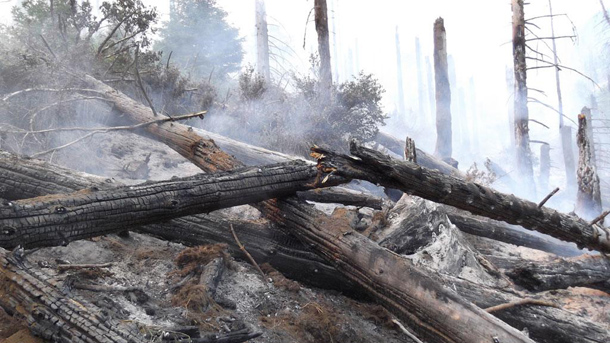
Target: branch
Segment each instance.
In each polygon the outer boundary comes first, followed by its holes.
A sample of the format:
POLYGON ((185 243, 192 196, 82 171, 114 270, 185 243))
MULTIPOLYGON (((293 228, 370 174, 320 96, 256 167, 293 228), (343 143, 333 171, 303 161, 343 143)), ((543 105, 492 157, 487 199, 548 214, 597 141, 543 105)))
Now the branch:
POLYGON ((139 57, 139 47, 136 47, 135 58, 135 71, 137 83, 139 86, 155 117, 156 116, 158 115, 154 107, 152 102, 148 96, 145 90, 140 76, 139 69, 139 63, 138 65, 139 57))
POLYGON ((560 189, 561 188, 557 187, 551 192, 538 204, 538 208, 541 208, 551 197, 557 193, 560 189))
POLYGON ((549 62, 545 61, 543 62, 549 63, 552 65, 544 66, 528 67, 527 70, 534 69, 538 69, 554 67, 562 69, 566 69, 574 72, 582 76, 590 81, 601 90, 602 89, 593 79, 577 70, 573 68, 562 65, 556 64, 549 62))
POLYGON ((230 224, 230 228, 233 236, 237 244, 240 249, 247 257, 252 264, 258 271, 264 279, 265 275, 257 263, 247 250, 245 248, 238 238, 236 234, 232 224, 230 224))
POLYGON ((610 18, 604 5, 603 0, 599 0, 601 6, 604 14, 604 16, 608 24, 610 25, 610 18))
POLYGON ((62 89, 44 88, 28 88, 24 89, 10 93, 0 99, 4 102, 15 96, 25 93, 32 92, 86 92, 90 92, 100 94, 104 93, 94 89, 67 88, 62 89))
POLYGON ((531 102, 539 104, 550 109, 564 117, 566 119, 567 119, 572 122, 576 125, 578 125, 575 121, 567 116, 560 112, 552 106, 540 101, 540 100, 530 97, 528 97, 528 102, 531 102))
POLYGON ((559 306, 553 303, 546 301, 539 300, 535 299, 528 298, 512 302, 489 307, 483 310, 489 313, 506 309, 511 308, 517 306, 529 304, 543 306, 559 308, 559 306))
POLYGON ((530 118, 529 121, 536 123, 548 129, 550 128, 545 124, 537 120, 533 119, 530 118))
POLYGON ((123 23, 135 13, 136 12, 131 12, 118 22, 116 26, 112 29, 110 33, 104 40, 100 45, 98 48, 97 53, 98 57, 101 54, 102 50, 107 43, 116 32, 123 23))
POLYGON ((526 43, 528 41, 544 40, 548 40, 561 39, 568 38, 572 39, 577 37, 574 35, 567 35, 565 36, 559 36, 543 37, 539 37, 527 39, 525 39, 526 43))

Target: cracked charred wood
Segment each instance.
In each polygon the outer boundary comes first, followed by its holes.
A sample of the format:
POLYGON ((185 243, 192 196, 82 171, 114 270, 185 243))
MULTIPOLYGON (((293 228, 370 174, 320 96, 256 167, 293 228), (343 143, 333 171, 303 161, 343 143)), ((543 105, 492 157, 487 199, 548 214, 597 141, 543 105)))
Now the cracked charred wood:
MULTIPOLYGON (((528 305, 507 308, 503 310, 493 312, 493 315, 519 330, 529 332, 529 337, 538 343, 598 343, 610 341, 610 332, 607 327, 591 321, 577 314, 558 308, 533 305, 528 305)), ((482 308, 487 308, 501 304, 505 304, 524 299, 524 295, 509 289, 504 290, 494 288, 467 280, 463 278, 431 272, 430 273, 438 282, 454 289, 462 296, 471 301, 476 305, 482 308)), ((544 296, 535 298, 552 302, 553 298, 546 298, 544 296)))
POLYGON ((375 299, 392 311, 404 323, 408 325, 418 338, 430 343, 441 342, 465 342, 474 343, 491 342, 494 338, 501 342, 534 342, 524 335, 463 298, 429 276, 429 272, 421 269, 405 258, 381 247, 352 229, 344 218, 337 216, 329 217, 307 205, 293 200, 277 201, 277 209, 271 208, 264 213, 285 226, 348 278, 359 285, 375 299))
POLYGON ((155 182, 103 191, 89 189, 64 195, 53 195, 4 203, 0 208, 0 247, 11 247, 21 245, 27 248, 63 244, 67 244, 71 241, 120 231, 128 227, 133 227, 203 212, 289 195, 299 191, 312 188, 318 174, 315 166, 311 166, 301 161, 295 161, 264 167, 250 167, 230 172, 211 174, 205 174, 174 180, 155 182))
POLYGON ((359 207, 367 207, 379 210, 383 209, 384 203, 382 198, 377 197, 360 192, 353 191, 346 189, 333 188, 335 189, 316 189, 297 193, 297 197, 302 200, 306 200, 321 203, 335 203, 359 207))
POLYGON ((567 259, 558 259, 544 263, 536 262, 526 262, 516 266, 506 273, 517 284, 531 291, 541 291, 581 286, 599 289, 606 292, 610 292, 610 261, 607 257, 600 255, 583 255, 585 256, 567 259))
MULTIPOLYGON (((226 243, 234 256, 240 256, 241 252, 231 234, 229 224, 233 225, 237 234, 247 243, 249 251, 260 264, 269 263, 276 269, 286 276, 311 286, 328 289, 333 289, 358 296, 362 296, 353 283, 345 279, 322 259, 312 252, 297 239, 269 223, 229 220, 219 213, 200 214, 173 219, 161 224, 157 223, 129 229, 191 246, 221 243, 226 243)), ((14 200, 51 194, 71 192, 98 186, 116 188, 122 185, 118 182, 84 173, 79 173, 54 164, 33 159, 25 159, 9 153, 1 153, 0 161, 0 197, 14 200), (31 187, 25 183, 35 180, 39 187, 31 187), (21 187, 25 188, 24 192, 20 191, 21 187)), ((369 197, 367 203, 374 207, 376 198, 369 197)), ((314 190, 296 193, 300 195, 319 190, 314 190)))
MULTIPOLYGON (((211 244, 225 242, 234 253, 240 252, 229 230, 229 223, 232 223, 237 233, 248 246, 249 251, 259 263, 269 262, 275 268, 287 276, 313 286, 330 289, 334 289, 361 297, 362 290, 345 278, 324 260, 308 249, 297 239, 271 224, 256 222, 227 221, 220 214, 215 213, 208 215, 194 215, 171 220, 164 224, 153 224, 140 227, 138 231, 189 245, 211 244)), ((521 329, 527 326, 532 337, 542 337, 536 341, 545 343, 558 342, 564 343, 571 342, 586 343, 607 341, 608 334, 602 335, 599 327, 584 319, 558 309, 545 309, 534 306, 526 306, 494 313, 494 315, 521 329), (570 336, 563 336, 567 333, 575 332, 574 340, 570 340, 570 336)), ((467 299, 476 303, 482 307, 487 307, 521 299, 516 295, 496 290, 472 283, 460 284, 453 280, 438 279, 444 285, 457 285, 457 290, 467 299)), ((56 166, 56 172, 47 174, 48 178, 41 178, 39 182, 44 182, 44 186, 35 190, 42 193, 32 195, 43 195, 45 189, 52 193, 62 191, 53 187, 54 183, 66 178, 65 184, 74 185, 74 190, 90 187, 98 178, 80 174, 85 177, 76 182, 70 179, 71 175, 66 168, 56 166)), ((35 164, 44 170, 53 165, 48 163, 35 164)), ((35 169, 31 169, 35 178, 41 174, 35 169)), ((14 160, 17 165, 25 161, 21 160, 14 160)), ((437 274, 431 271, 430 275, 437 274)))
POLYGON ((57 289, 58 281, 50 279, 48 275, 31 266, 18 255, 19 249, 12 253, 0 248, 0 306, 13 315, 21 316, 25 318, 31 332, 47 341, 56 342, 89 343, 126 343, 147 342, 136 329, 125 322, 120 322, 104 317, 96 306, 76 296, 70 295, 65 295, 57 289))
POLYGON ((579 157, 577 175, 578 190, 577 195, 576 212, 585 219, 591 220, 600 215, 602 212, 600 181, 593 157, 594 146, 587 133, 588 128, 591 124, 587 122, 586 114, 579 114, 578 119, 579 125, 577 135, 577 143, 579 150, 579 157))
POLYGON ((610 233, 590 224, 579 218, 570 216, 545 207, 538 207, 536 203, 519 198, 513 195, 504 194, 478 184, 445 175, 439 172, 405 161, 395 160, 377 151, 360 146, 352 141, 350 149, 354 157, 342 155, 317 147, 312 148, 313 154, 319 157, 319 166, 326 172, 352 179, 362 179, 387 187, 399 189, 410 194, 465 210, 475 214, 517 225, 547 234, 562 240, 576 243, 579 247, 583 247, 604 252, 610 252, 610 233))
MULTIPOLYGON (((203 158, 203 154, 188 154, 182 154, 184 156, 200 167, 205 170, 209 168, 208 164, 213 164, 214 160, 207 160, 203 158)), ((145 108, 140 114, 144 114, 147 116, 134 116, 130 113, 126 112, 122 113, 126 116, 130 117, 132 121, 139 122, 148 121, 152 119, 152 112, 148 109, 145 108)), ((167 146, 173 147, 185 143, 185 141, 181 139, 181 134, 169 136, 175 140, 167 146)), ((276 205, 272 201, 267 201, 260 205, 265 206, 269 209, 276 212, 277 216, 281 216, 276 205)), ((298 217, 303 221, 312 225, 316 217, 314 214, 308 217, 298 217)), ((298 208, 293 211, 288 211, 284 206, 284 210, 282 214, 294 216, 300 213, 303 215, 303 213, 298 211, 298 208)), ((188 128, 183 125, 178 123, 174 123, 174 128, 180 128, 188 131, 188 128)), ((154 136, 159 140, 163 141, 167 136, 161 135, 154 136)), ((236 159, 231 158, 231 164, 241 164, 236 159)), ((223 162, 221 168, 230 168, 229 164, 223 162)), ((174 149, 179 152, 184 152, 184 149, 174 149)), ((322 255, 323 257, 332 260, 332 257, 322 255)), ((292 231, 295 231, 299 229, 293 226, 292 226, 292 231)), ((372 287, 368 285, 363 289, 367 290, 372 287)), ((486 337, 485 342, 489 341, 491 337, 486 337)), ((279 201, 280 204, 286 204, 282 201, 279 201)), ((422 326, 430 324, 421 323, 422 326)), ((604 339, 597 341, 600 342, 605 341, 604 339)), ((129 107, 124 109, 129 111, 129 107)), ((479 297, 478 293, 475 297, 479 297)), ((469 326, 466 330, 470 330, 469 326)), ((413 324, 411 321, 409 323, 413 324)))

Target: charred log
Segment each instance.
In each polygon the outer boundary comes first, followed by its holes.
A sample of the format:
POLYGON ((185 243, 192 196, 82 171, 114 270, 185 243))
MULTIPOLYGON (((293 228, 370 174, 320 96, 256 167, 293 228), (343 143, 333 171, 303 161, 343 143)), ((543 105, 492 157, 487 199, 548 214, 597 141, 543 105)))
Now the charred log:
POLYGON ((534 263, 528 262, 520 264, 507 272, 507 275, 513 279, 515 283, 531 291, 541 291, 582 286, 599 289, 603 291, 610 292, 610 260, 604 256, 598 255, 585 255, 581 257, 566 259, 558 259, 544 263, 534 263))
POLYGON ((504 194, 480 185, 444 175, 439 172, 425 168, 409 162, 394 160, 376 151, 358 145, 352 141, 351 152, 356 158, 338 154, 317 147, 311 148, 315 155, 319 157, 319 165, 325 171, 348 178, 361 179, 392 188, 399 189, 413 195, 455 207, 479 215, 517 225, 553 236, 560 239, 576 243, 580 247, 584 247, 610 253, 610 238, 607 232, 580 219, 543 207, 538 207, 535 203, 510 195, 504 194))
POLYGON ((297 197, 302 200, 306 200, 314 202, 325 203, 336 203, 351 206, 372 208, 380 211, 384 207, 384 202, 382 198, 377 197, 370 195, 345 189, 334 188, 332 189, 316 189, 297 193, 297 197))
POLYGON ((147 340, 140 336, 136 328, 130 326, 125 322, 120 323, 109 318, 104 317, 96 306, 74 295, 64 295, 57 288, 57 282, 51 279, 41 271, 31 267, 17 254, 8 252, 0 247, 0 306, 12 314, 25 317, 30 329, 35 335, 52 342, 96 343, 115 343, 146 342, 147 340))
POLYGON ((494 337, 501 342, 533 342, 525 336, 464 299, 429 276, 427 272, 413 265, 410 261, 384 249, 351 229, 343 218, 328 217, 301 203, 290 201, 277 202, 281 213, 272 210, 266 213, 283 224, 348 278, 362 287, 374 298, 388 308, 413 330, 418 337, 428 342, 487 342, 494 337))
POLYGON ((96 236, 123 230, 127 227, 133 227, 198 213, 207 212, 222 208, 284 196, 313 187, 318 173, 315 167, 297 161, 273 166, 244 168, 234 172, 200 175, 176 180, 153 182, 105 191, 90 189, 65 195, 57 195, 7 202, 0 209, 0 246, 5 247, 23 246, 32 247, 66 244, 73 240, 96 236))

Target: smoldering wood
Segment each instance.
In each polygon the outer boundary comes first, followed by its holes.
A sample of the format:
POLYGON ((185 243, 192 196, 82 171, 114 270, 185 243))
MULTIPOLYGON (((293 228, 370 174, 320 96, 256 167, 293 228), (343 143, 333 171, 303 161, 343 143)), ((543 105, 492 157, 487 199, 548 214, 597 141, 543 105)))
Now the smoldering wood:
MULTIPOLYGON (((137 231, 154 235, 165 239, 183 243, 189 246, 220 243, 227 243, 233 255, 241 253, 230 233, 229 225, 233 225, 236 231, 248 244, 249 250, 256 260, 262 263, 268 262, 285 275, 315 287, 337 290, 360 297, 364 296, 361 289, 357 288, 352 282, 346 279, 325 261, 312 252, 297 239, 269 223, 228 220, 218 213, 207 215, 202 214, 175 219, 163 224, 154 224, 141 227, 137 231)), ((566 313, 561 312, 551 315, 535 308, 523 307, 510 312, 504 311, 494 314, 504 319, 511 319, 518 328, 528 326, 532 335, 548 336, 549 328, 570 332, 578 332, 585 329, 589 332, 596 332, 594 325, 579 318, 566 318, 566 313)), ((505 293, 502 298, 490 298, 482 306, 486 307, 520 299, 516 295, 505 293)), ((481 286, 470 285, 465 294, 467 299, 474 302, 481 301, 480 296, 474 289, 481 286)), ((78 187, 88 187, 87 175, 82 174, 81 182, 67 182, 78 187)), ((52 189, 53 179, 51 179, 46 186, 40 189, 52 189)), ((63 180, 60 171, 52 174, 59 180, 63 180)), ((40 163, 36 165, 46 169, 49 163, 40 163)), ((484 288, 489 292, 503 294, 489 288, 484 288)), ((553 333, 550 337, 558 337, 562 335, 553 333)), ((587 339, 577 342, 592 342, 587 339)), ((453 282, 440 280, 446 284, 453 282)), ((59 171, 66 168, 56 167, 59 171)), ((539 342, 551 342, 546 339, 539 342)), ((97 177, 91 177, 95 181, 97 177)))
POLYGON ((437 136, 435 152, 434 155, 444 161, 450 159, 452 155, 452 141, 451 94, 448 71, 446 33, 443 18, 439 17, 434 24, 434 61, 436 100, 436 130, 437 136))
MULTIPOLYGON (((494 266, 485 258, 480 255, 469 239, 447 220, 445 213, 447 207, 412 197, 405 196, 389 213, 390 221, 389 227, 382 234, 382 242, 392 243, 390 248, 413 254, 406 256, 417 265, 429 271, 428 275, 432 277, 440 283, 447 286, 478 306, 484 308, 535 299, 545 304, 558 306, 554 298, 548 294, 540 295, 530 295, 524 292, 518 292, 509 287, 510 281, 494 266), (419 237, 419 249, 415 247, 407 237, 419 237), (477 293, 476 288, 482 292, 477 293)), ((578 315, 556 308, 537 306, 531 304, 495 311, 493 314, 519 330, 527 329, 531 338, 540 343, 575 342, 598 342, 606 340, 610 335, 607 329, 587 321, 578 315)))
POLYGON ((133 227, 193 214, 212 211, 221 208, 261 201, 269 198, 286 196, 302 190, 311 189, 317 181, 318 172, 315 167, 298 161, 269 166, 241 168, 235 171, 212 174, 202 174, 175 180, 152 182, 105 191, 98 191, 92 188, 65 195, 56 195, 6 202, 0 208, 0 247, 13 247, 20 245, 29 248, 43 246, 67 244, 73 240, 92 237, 123 230, 127 227, 133 227))
POLYGON ((537 292, 556 289, 564 289, 570 287, 578 287, 582 286, 592 288, 599 289, 606 292, 610 292, 610 261, 607 257, 600 255, 584 255, 584 256, 573 258, 562 258, 544 263, 536 262, 537 263, 525 262, 520 264, 507 271, 507 275, 513 279, 515 283, 531 291, 537 292))
POLYGON ((602 213, 600 182, 596 167, 593 161, 592 156, 593 147, 588 135, 587 127, 591 124, 587 122, 585 114, 579 114, 578 119, 579 126, 577 136, 577 143, 579 151, 578 169, 577 172, 578 188, 576 206, 576 212, 585 219, 590 220, 602 213))
POLYGON ((15 254, 0 248, 0 306, 12 314, 25 317, 29 328, 35 335, 49 341, 58 342, 91 343, 114 343, 147 342, 138 332, 136 328, 127 322, 119 322, 104 316, 96 306, 75 295, 66 295, 58 290, 59 282, 51 278, 40 270, 30 265, 15 254))
POLYGON ((513 30, 512 37, 513 53, 514 75, 514 129, 517 159, 517 168, 520 174, 525 180, 521 185, 529 189, 530 193, 535 193, 535 188, 533 174, 533 170, 529 140, 529 116, 527 104, 528 98, 528 94, 526 79, 527 77, 525 37, 524 0, 512 0, 511 5, 513 14, 512 19, 512 26, 513 30))
POLYGON ((355 157, 342 155, 317 147, 311 149, 319 158, 319 166, 325 171, 348 178, 364 180, 387 187, 399 189, 410 194, 465 210, 475 214, 517 225, 547 234, 562 240, 575 243, 579 246, 610 253, 610 238, 607 232, 582 220, 545 207, 539 208, 535 203, 510 195, 504 194, 472 182, 467 182, 409 162, 395 160, 374 150, 366 148, 352 142, 349 150, 355 157))
POLYGON ((290 231, 296 235, 347 277, 362 287, 375 299, 392 311, 403 323, 408 325, 417 337, 428 342, 488 342, 491 336, 502 342, 533 342, 525 336, 464 299, 432 278, 408 260, 383 248, 351 229, 343 218, 328 217, 303 204, 290 200, 277 203, 281 212, 269 211, 267 214, 288 227, 290 231), (312 217, 318 220, 308 220, 312 217))
MULTIPOLYGON (((190 156, 187 153, 185 156, 194 163, 202 168, 228 168, 228 165, 233 164, 240 164, 236 159, 232 159, 219 166, 218 164, 214 164, 213 160, 209 161, 202 158, 205 154, 194 154, 190 156)), ((176 146, 184 145, 185 141, 181 137, 181 135, 172 135, 156 134, 156 138, 163 141, 166 137, 174 139, 168 146, 172 147, 173 145, 175 150, 184 153, 184 150, 176 146)), ((147 114, 144 112, 139 112, 137 113, 123 113, 124 115, 137 122, 140 120, 146 120, 146 117, 140 118, 136 114, 147 114)), ((272 210, 278 211, 278 208, 272 203, 268 201, 262 204, 272 210)), ((176 125, 174 128, 179 132, 188 128, 176 125)), ((208 147, 215 152, 215 148, 209 144, 208 140, 208 145, 204 146, 201 146, 205 153, 205 148, 208 147)), ((312 221, 315 218, 309 218, 303 217, 304 219, 312 221)), ((578 321, 574 321, 575 324, 578 321)), ((603 337, 601 341, 604 341, 603 337)), ((150 113, 148 113, 149 117, 150 113)))

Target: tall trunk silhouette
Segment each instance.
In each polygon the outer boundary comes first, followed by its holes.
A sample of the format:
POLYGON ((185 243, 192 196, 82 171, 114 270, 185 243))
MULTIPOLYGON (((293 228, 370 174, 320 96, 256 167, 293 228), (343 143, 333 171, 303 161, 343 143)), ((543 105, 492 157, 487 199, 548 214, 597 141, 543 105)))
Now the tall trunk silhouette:
POLYGON ((436 156, 446 161, 451 159, 452 152, 451 103, 451 95, 448 72, 446 33, 443 18, 439 17, 434 24, 434 62, 436 95, 436 119, 437 137, 435 153, 436 156))

